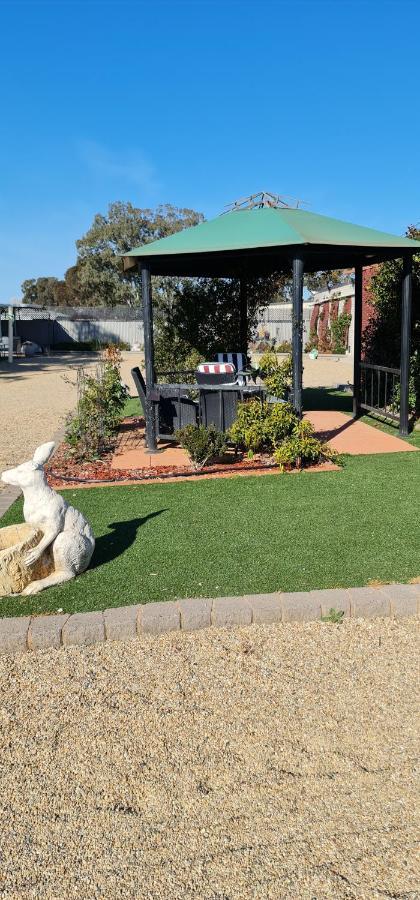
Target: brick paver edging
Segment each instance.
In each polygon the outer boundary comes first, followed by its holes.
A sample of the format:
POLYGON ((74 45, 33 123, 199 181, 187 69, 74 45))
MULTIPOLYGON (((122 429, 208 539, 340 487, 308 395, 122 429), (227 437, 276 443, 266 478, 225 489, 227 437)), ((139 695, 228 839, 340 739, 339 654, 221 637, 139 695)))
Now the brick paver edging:
POLYGON ((192 631, 210 627, 225 627, 286 622, 305 622, 317 620, 328 614, 331 608, 343 612, 345 617, 361 617, 412 616, 420 614, 420 584, 390 584, 378 588, 366 587, 347 589, 318 590, 309 592, 260 594, 237 597, 221 597, 214 599, 187 599, 108 609, 99 612, 7 618, 0 619, 0 654, 75 645, 87 645, 110 640, 133 640, 142 635, 157 635, 168 632, 192 631))

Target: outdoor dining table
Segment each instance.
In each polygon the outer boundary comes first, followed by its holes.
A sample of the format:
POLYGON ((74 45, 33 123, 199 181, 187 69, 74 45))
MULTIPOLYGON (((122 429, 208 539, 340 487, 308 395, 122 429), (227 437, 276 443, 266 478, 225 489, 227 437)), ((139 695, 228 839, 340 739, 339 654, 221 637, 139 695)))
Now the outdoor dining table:
POLYGON ((227 431, 233 423, 236 418, 237 403, 246 399, 257 398, 264 400, 266 396, 266 390, 263 385, 249 384, 218 384, 212 385, 194 383, 156 383, 153 399, 158 400, 161 395, 168 399, 172 396, 178 399, 180 408, 181 397, 193 392, 198 394, 198 418, 199 424, 209 425, 214 424, 222 431, 227 431))

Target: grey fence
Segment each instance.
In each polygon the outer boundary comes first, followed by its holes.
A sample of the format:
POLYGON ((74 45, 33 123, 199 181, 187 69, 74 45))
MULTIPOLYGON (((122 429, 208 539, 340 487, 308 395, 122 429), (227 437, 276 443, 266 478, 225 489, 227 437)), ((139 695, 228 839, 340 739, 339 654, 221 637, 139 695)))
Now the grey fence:
POLYGON ((124 342, 130 346, 143 344, 142 310, 126 307, 104 308, 63 308, 15 307, 15 334, 22 341, 31 340, 43 347, 56 347, 62 345, 70 345, 74 342, 81 343, 109 343, 124 342))

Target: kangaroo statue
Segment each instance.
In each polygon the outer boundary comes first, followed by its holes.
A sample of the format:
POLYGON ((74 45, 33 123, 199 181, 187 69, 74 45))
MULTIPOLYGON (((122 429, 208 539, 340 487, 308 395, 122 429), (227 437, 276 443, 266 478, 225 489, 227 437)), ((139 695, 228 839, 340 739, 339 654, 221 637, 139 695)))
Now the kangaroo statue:
POLYGON ((54 442, 48 442, 37 448, 32 459, 12 469, 4 471, 1 476, 2 481, 7 484, 20 487, 24 497, 23 511, 25 522, 37 528, 44 534, 38 545, 26 553, 25 562, 28 567, 33 566, 41 557, 44 552, 49 549, 54 560, 54 571, 46 577, 29 583, 22 593, 26 595, 37 593, 46 588, 68 581, 86 570, 90 562, 95 546, 95 540, 91 527, 82 514, 71 506, 58 494, 48 486, 44 468, 54 449, 54 442))

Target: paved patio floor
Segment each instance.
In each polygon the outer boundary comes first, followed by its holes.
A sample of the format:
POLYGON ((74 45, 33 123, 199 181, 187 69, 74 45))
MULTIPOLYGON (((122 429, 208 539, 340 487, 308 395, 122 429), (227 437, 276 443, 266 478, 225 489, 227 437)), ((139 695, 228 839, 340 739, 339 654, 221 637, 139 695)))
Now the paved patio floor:
MULTIPOLYGON (((340 453, 354 455, 376 454, 400 452, 410 452, 417 449, 405 441, 360 421, 356 421, 344 413, 333 411, 311 411, 305 415, 313 424, 317 434, 322 440, 327 442, 340 453)), ((133 469, 160 466, 189 466, 189 455, 181 448, 168 443, 160 442, 158 453, 151 455, 144 446, 144 428, 128 425, 121 432, 111 466, 116 469, 133 469)))
POLYGON ((352 455, 360 455, 415 451, 415 448, 402 439, 375 428, 359 420, 355 420, 341 412, 331 411, 311 411, 305 415, 312 423, 318 436, 339 452, 352 455))

